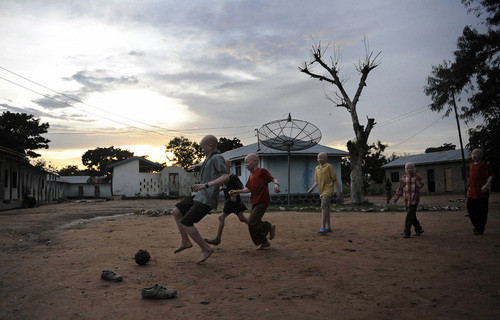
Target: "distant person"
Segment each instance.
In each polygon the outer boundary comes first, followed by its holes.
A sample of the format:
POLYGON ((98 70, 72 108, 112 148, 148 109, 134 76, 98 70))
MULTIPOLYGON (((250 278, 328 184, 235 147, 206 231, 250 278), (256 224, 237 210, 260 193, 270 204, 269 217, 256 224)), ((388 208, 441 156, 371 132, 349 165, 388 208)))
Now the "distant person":
MULTIPOLYGON (((230 195, 229 192, 232 190, 239 190, 243 189, 243 185, 239 178, 235 174, 231 173, 229 175, 229 179, 222 187, 224 194, 225 200, 223 211, 219 217, 219 224, 217 234, 215 238, 211 239, 205 239, 206 242, 213 245, 219 245, 221 241, 221 236, 224 228, 225 220, 232 212, 238 217, 240 221, 248 225, 248 221, 243 213, 247 208, 242 202, 239 194, 234 194, 230 195)), ((231 161, 228 159, 225 160, 227 170, 230 172, 231 165, 231 161)))
POLYGON ((405 174, 401 180, 399 187, 396 192, 394 200, 395 204, 401 195, 403 195, 407 212, 404 231, 403 238, 411 238, 411 226, 413 226, 415 231, 415 236, 420 236, 424 231, 419 222, 416 216, 417 207, 420 199, 420 190, 424 185, 421 177, 419 176, 413 163, 409 162, 405 165, 406 176, 405 174))
POLYGON ((385 186, 387 202, 385 203, 389 204, 392 197, 392 181, 391 183, 390 179, 386 179, 385 186))
POLYGON ((483 159, 483 151, 480 149, 474 149, 471 155, 473 161, 469 167, 468 188, 467 209, 473 228, 473 235, 483 235, 487 220, 489 192, 493 179, 493 174, 489 166, 483 159))
POLYGON ((330 209, 330 205, 334 192, 334 186, 337 190, 337 199, 341 199, 341 193, 336 174, 335 173, 331 164, 327 163, 327 156, 325 152, 320 152, 317 156, 318 165, 315 170, 315 183, 308 191, 309 195, 319 185, 319 193, 321 201, 322 219, 322 225, 317 234, 322 234, 332 232, 330 218, 331 214, 330 209))
POLYGON ((257 155, 252 153, 246 156, 245 161, 245 166, 251 173, 246 184, 246 188, 242 190, 230 190, 229 195, 244 193, 251 193, 251 199, 252 207, 248 221, 248 227, 250 235, 255 245, 258 245, 260 250, 270 246, 270 242, 269 241, 274 239, 276 231, 276 226, 266 221, 261 221, 270 203, 270 196, 268 188, 268 184, 273 181, 274 185, 274 192, 279 194, 280 190, 278 180, 271 175, 267 170, 258 166, 259 159, 257 155), (269 234, 269 240, 267 238, 269 234))
POLYGON ((219 193, 219 185, 225 183, 229 178, 228 172, 223 158, 217 148, 217 138, 212 135, 207 135, 200 141, 200 146, 206 158, 202 163, 194 168, 201 172, 201 183, 193 185, 192 188, 196 193, 195 195, 186 197, 176 204, 173 213, 176 222, 181 236, 181 245, 173 253, 177 253, 192 247, 190 238, 198 244, 202 250, 201 255, 197 263, 204 262, 215 251, 203 239, 194 225, 205 217, 212 209, 217 208, 219 193))

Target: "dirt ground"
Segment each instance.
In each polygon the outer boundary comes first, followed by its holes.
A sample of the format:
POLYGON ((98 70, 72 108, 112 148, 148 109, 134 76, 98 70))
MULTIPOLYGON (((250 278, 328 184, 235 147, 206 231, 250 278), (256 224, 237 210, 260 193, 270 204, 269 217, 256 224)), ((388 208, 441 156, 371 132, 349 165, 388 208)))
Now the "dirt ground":
MULTIPOLYGON (((319 212, 269 211, 264 218, 277 226, 277 234, 269 249, 258 251, 251 241, 246 228, 234 215, 228 218, 222 241, 212 256, 203 264, 196 265, 200 252, 196 246, 177 254, 173 253, 181 242, 173 216, 123 215, 138 209, 171 209, 177 200, 138 200, 95 202, 74 202, 0 212, 0 275, 0 319, 500 319, 500 194, 494 194, 490 199, 490 213, 485 235, 475 237, 463 203, 451 203, 452 196, 423 197, 422 203, 458 206, 460 211, 427 211, 417 213, 425 232, 421 237, 401 238, 405 212, 339 212, 332 215, 334 233, 326 235, 316 234, 321 222, 319 212), (179 290, 177 297, 169 300, 154 301, 141 299, 140 289, 158 284, 179 290), (116 283, 100 280, 100 271, 107 268, 125 277, 123 282, 116 283), (151 263, 141 267, 134 262, 133 255, 140 249, 147 249, 152 257, 151 263)), ((197 225, 203 237, 215 236, 219 215, 211 214, 197 225)), ((383 198, 371 198, 376 203, 383 203, 383 198)))

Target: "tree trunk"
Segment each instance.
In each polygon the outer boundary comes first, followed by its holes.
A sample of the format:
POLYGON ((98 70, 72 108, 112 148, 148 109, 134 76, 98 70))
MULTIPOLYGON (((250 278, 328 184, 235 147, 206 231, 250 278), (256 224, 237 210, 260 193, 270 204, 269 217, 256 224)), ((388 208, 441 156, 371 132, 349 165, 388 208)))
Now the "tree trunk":
POLYGON ((349 150, 350 158, 350 166, 351 170, 350 177, 350 203, 355 204, 360 204, 364 202, 364 187, 363 180, 362 167, 364 155, 364 148, 353 141, 349 141, 347 144, 349 150))

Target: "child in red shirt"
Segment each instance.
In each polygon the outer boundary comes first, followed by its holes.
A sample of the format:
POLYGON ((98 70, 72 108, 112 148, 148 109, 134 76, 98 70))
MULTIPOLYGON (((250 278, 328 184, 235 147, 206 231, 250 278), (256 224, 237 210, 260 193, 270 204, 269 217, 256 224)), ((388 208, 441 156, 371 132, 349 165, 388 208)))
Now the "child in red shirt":
POLYGON ((488 210, 488 204, 489 192, 493 178, 493 174, 488 164, 484 161, 482 161, 483 155, 483 151, 480 149, 474 149, 471 154, 473 161, 470 165, 468 183, 469 186, 468 191, 467 208, 471 222, 473 225, 473 235, 479 235, 483 234, 487 220, 488 210))
POLYGON ((266 221, 261 221, 270 203, 270 196, 268 188, 268 182, 274 182, 274 192, 279 193, 280 192, 278 180, 273 177, 266 169, 258 167, 258 156, 255 154, 249 154, 245 159, 245 166, 251 173, 249 178, 246 184, 246 188, 241 190, 231 190, 229 194, 251 193, 251 199, 252 207, 248 221, 248 226, 251 237, 255 245, 260 245, 259 249, 263 249, 270 246, 267 236, 269 233, 269 240, 273 240, 275 236, 276 226, 266 221))

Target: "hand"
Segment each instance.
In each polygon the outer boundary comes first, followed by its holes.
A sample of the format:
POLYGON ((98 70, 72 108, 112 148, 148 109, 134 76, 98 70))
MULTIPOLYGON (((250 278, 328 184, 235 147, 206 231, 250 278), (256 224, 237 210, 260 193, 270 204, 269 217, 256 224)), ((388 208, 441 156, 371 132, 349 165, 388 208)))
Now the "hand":
POLYGON ((230 198, 232 202, 236 202, 237 200, 237 194, 232 194, 230 197, 230 198))
POLYGON ((276 184, 274 184, 274 192, 276 193, 280 193, 280 189, 278 185, 276 184))
POLYGON ((227 193, 232 196, 232 195, 237 194, 236 190, 231 190, 227 193))
POLYGON ((196 184, 192 186, 192 189, 196 192, 200 191, 201 190, 206 188, 205 185, 206 184, 196 184))
POLYGON ((487 193, 489 190, 489 186, 488 185, 484 185, 481 189, 481 190, 483 193, 487 193))
POLYGON ((307 193, 310 194, 312 191, 312 189, 309 189, 307 193))

